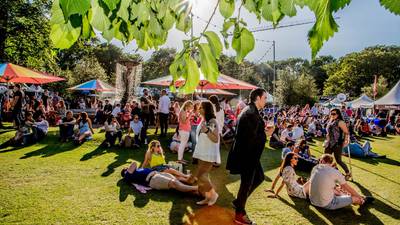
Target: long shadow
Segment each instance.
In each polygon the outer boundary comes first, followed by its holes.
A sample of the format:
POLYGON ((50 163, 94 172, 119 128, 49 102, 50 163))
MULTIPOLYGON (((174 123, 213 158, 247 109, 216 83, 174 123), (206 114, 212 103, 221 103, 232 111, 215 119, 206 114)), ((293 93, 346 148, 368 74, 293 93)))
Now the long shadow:
POLYGON ((134 199, 133 202, 133 207, 138 208, 142 208, 146 206, 150 201, 163 202, 172 202, 172 207, 169 216, 169 223, 172 225, 179 224, 183 224, 183 219, 185 215, 189 214, 188 208, 195 210, 201 208, 194 203, 199 200, 199 198, 190 194, 182 193, 175 191, 163 191, 151 190, 144 194, 140 193, 121 179, 117 182, 117 186, 120 188, 119 197, 119 201, 123 202, 127 200, 128 196, 132 195, 134 199))
POLYGON ((373 193, 366 188, 364 186, 357 182, 353 182, 361 191, 363 195, 368 196, 375 196, 375 201, 370 206, 366 207, 360 207, 358 211, 362 214, 366 212, 369 208, 373 208, 378 211, 393 218, 394 219, 399 220, 400 218, 400 206, 394 203, 393 203, 389 200, 384 198, 378 194, 377 193, 373 193), (378 198, 382 198, 384 200, 397 207, 398 209, 395 208, 385 203, 378 198))
MULTIPOLYGON (((330 221, 335 224, 369 224, 373 225, 380 224, 385 224, 377 216, 371 213, 369 209, 372 208, 386 215, 387 215, 396 220, 400 220, 400 211, 387 204, 376 198, 372 204, 364 206, 359 206, 357 210, 360 213, 358 214, 350 207, 346 207, 335 211, 327 210, 320 208, 316 209, 322 214, 330 221), (353 218, 350 221, 349 218, 353 218)), ((372 196, 371 192, 360 184, 356 182, 354 182, 360 189, 363 195, 372 196)))
POLYGON ((314 224, 322 225, 326 225, 329 224, 325 222, 321 217, 311 210, 310 209, 310 205, 309 201, 302 199, 295 198, 291 198, 294 203, 294 205, 290 203, 286 200, 282 198, 279 198, 280 201, 294 209, 299 213, 311 223, 314 224))
POLYGON ((357 159, 364 162, 375 165, 377 165, 381 163, 387 164, 389 165, 400 166, 400 162, 399 161, 388 158, 355 158, 357 159))

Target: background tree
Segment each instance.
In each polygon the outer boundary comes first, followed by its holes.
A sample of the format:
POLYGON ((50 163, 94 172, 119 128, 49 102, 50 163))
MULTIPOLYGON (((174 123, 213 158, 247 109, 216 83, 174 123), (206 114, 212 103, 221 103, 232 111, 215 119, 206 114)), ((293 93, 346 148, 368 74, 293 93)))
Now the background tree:
POLYGON ((89 57, 81 60, 80 60, 72 71, 74 76, 69 78, 68 82, 71 86, 79 84, 89 80, 95 79, 99 79, 104 81, 109 82, 109 81, 104 69, 98 61, 96 57, 89 57))
POLYGON ((309 75, 304 73, 300 76, 292 71, 288 69, 286 70, 279 70, 279 79, 277 80, 275 96, 279 104, 284 105, 298 105, 313 104, 317 99, 318 90, 313 77, 309 75))
POLYGON ((325 83, 324 92, 325 95, 334 95, 342 92, 347 93, 351 96, 355 97, 360 95, 362 87, 368 86, 374 82, 374 76, 377 75, 384 77, 388 83, 388 87, 392 87, 400 78, 400 53, 400 46, 375 46, 373 47, 369 47, 360 52, 351 53, 344 56, 335 62, 326 66, 328 76, 329 76, 325 83))
POLYGON ((0 1, 0 34, 0 61, 5 62, 10 62, 38 70, 45 70, 49 72, 53 72, 57 70, 56 60, 53 56, 53 45, 49 38, 50 28, 49 19, 45 16, 48 16, 51 3, 51 0, 34 0, 30 1, 24 0, 13 0, 0 1))
POLYGON ((336 59, 332 56, 320 56, 316 58, 310 63, 310 64, 307 70, 308 70, 307 73, 311 75, 315 80, 315 83, 318 89, 318 93, 320 96, 323 92, 324 84, 328 76, 326 69, 326 66, 336 61, 336 59))
MULTIPOLYGON (((383 96, 390 90, 388 87, 388 83, 386 79, 382 76, 380 76, 377 81, 377 92, 375 98, 376 99, 377 99, 383 96)), ((364 93, 372 99, 374 98, 374 91, 373 93, 374 88, 374 84, 371 84, 371 85, 363 87, 362 90, 363 94, 364 93)))
POLYGON ((161 48, 158 50, 153 52, 151 56, 143 65, 143 75, 142 80, 145 81, 169 75, 169 67, 172 63, 174 61, 175 53, 176 55, 176 50, 172 48, 161 48))

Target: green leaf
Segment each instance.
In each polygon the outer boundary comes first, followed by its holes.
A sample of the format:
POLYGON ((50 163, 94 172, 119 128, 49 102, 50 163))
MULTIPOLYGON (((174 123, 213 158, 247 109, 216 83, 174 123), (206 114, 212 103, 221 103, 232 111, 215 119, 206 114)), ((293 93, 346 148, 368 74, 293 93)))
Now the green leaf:
POLYGON ((252 13, 257 11, 256 10, 257 5, 255 1, 253 0, 245 0, 244 7, 250 12, 252 13))
POLYGON ((222 44, 218 36, 215 32, 211 31, 206 31, 204 34, 211 48, 212 56, 213 54, 214 58, 219 59, 220 55, 222 51, 222 44))
POLYGON ((92 28, 89 22, 88 16, 89 18, 91 15, 91 11, 90 9, 88 14, 83 16, 82 19, 82 37, 87 39, 90 38, 92 30, 92 28))
POLYGON ((308 34, 308 38, 310 46, 312 50, 312 58, 314 59, 318 52, 321 48, 324 42, 334 35, 334 33, 338 30, 338 26, 335 21, 332 15, 332 9, 331 0, 322 0, 318 1, 308 0, 307 4, 312 11, 314 11, 315 17, 316 17, 316 21, 314 25, 308 34))
POLYGON ((198 85, 198 84, 200 80, 200 74, 198 66, 196 62, 193 58, 188 55, 186 56, 185 57, 185 61, 187 74, 186 75, 185 84, 180 88, 180 92, 181 90, 183 94, 186 94, 193 93, 198 85))
POLYGON ((137 4, 132 1, 131 4, 130 19, 133 20, 137 18, 138 16, 138 4, 137 4))
POLYGON ((235 27, 235 30, 234 35, 232 41, 232 48, 236 51, 236 55, 235 59, 237 63, 240 63, 245 57, 249 52, 253 50, 255 45, 255 41, 253 35, 250 31, 245 28, 241 28, 235 27))
POLYGON ((397 15, 400 15, 400 1, 398 0, 380 0, 380 4, 388 10, 393 13, 397 15))
POLYGON ((352 1, 350 0, 331 0, 331 4, 332 10, 333 12, 337 12, 338 10, 342 9, 346 6, 352 1))
POLYGON ((121 0, 120 6, 117 12, 117 16, 123 19, 125 22, 130 23, 129 18, 130 13, 129 13, 128 9, 130 5, 131 0, 121 0))
POLYGON ((90 24, 96 29, 101 32, 104 32, 110 29, 111 24, 110 20, 105 13, 103 8, 100 6, 99 1, 101 0, 93 0, 92 3, 92 18, 90 18, 90 24))
POLYGON ((219 74, 218 67, 216 60, 212 53, 209 45, 205 43, 204 43, 199 44, 201 70, 208 81, 212 83, 216 83, 219 74))
POLYGON ((226 32, 234 25, 234 24, 235 23, 229 20, 226 20, 223 24, 223 30, 221 31, 226 32))
POLYGON ((167 10, 163 19, 163 28, 166 30, 170 30, 173 26, 173 25, 175 22, 175 18, 173 14, 172 14, 170 10, 167 10))
POLYGON ((220 0, 219 5, 219 10, 221 14, 224 18, 228 18, 232 16, 234 12, 235 8, 235 1, 233 0, 220 0))
POLYGON ((191 26, 191 18, 185 13, 181 13, 176 24, 176 27, 177 29, 186 33, 190 30, 191 26))
POLYGON ((281 12, 279 8, 279 0, 270 0, 268 1, 264 1, 262 7, 261 6, 262 11, 262 15, 264 19, 268 21, 272 21, 274 26, 276 26, 281 19, 283 18, 283 14, 281 12))
POLYGON ((78 39, 81 32, 81 26, 72 26, 72 18, 66 22, 64 20, 64 16, 58 0, 54 0, 51 11, 52 15, 51 22, 50 20, 51 25, 50 38, 56 48, 65 49, 71 47, 78 39))
POLYGON ((152 16, 149 23, 148 29, 149 33, 150 33, 156 36, 160 36, 162 33, 162 28, 155 16, 152 16))
POLYGON ((150 12, 149 5, 145 2, 140 2, 137 9, 138 11, 138 22, 143 24, 147 22, 150 18, 150 12))
POLYGON ((110 11, 113 11, 115 8, 116 10, 116 8, 118 4, 121 0, 103 0, 103 1, 107 6, 110 11))
POLYGON ((118 20, 114 20, 113 24, 112 22, 112 27, 106 31, 102 34, 105 39, 110 42, 113 38, 115 38, 122 41, 125 41, 126 38, 125 37, 120 31, 120 27, 122 22, 122 20, 116 21, 118 20))
POLYGON ((59 2, 62 10, 65 16, 65 18, 67 18, 74 14, 78 14, 83 15, 87 12, 90 7, 90 0, 78 0, 80 1, 74 0, 60 0, 59 2))
POLYGON ((282 0, 280 1, 281 9, 282 13, 283 13, 288 16, 291 17, 296 15, 295 0, 282 0))

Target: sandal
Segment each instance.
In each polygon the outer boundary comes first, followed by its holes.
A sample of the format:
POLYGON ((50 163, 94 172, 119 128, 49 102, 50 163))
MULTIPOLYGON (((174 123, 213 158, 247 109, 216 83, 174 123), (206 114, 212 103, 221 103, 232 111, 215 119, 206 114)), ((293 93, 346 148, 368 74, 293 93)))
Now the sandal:
POLYGON ((353 180, 352 175, 353 174, 349 173, 345 175, 345 180, 348 181, 352 181, 353 180))

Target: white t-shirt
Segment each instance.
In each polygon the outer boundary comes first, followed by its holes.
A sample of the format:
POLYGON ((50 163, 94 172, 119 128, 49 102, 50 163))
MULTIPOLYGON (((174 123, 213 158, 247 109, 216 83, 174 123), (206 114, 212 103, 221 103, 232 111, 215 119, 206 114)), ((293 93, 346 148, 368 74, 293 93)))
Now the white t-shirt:
POLYGON ((293 131, 294 130, 290 131, 287 129, 286 129, 282 131, 280 139, 282 140, 280 141, 286 142, 286 138, 288 138, 290 140, 294 140, 293 137, 293 131))
POLYGON ((136 122, 136 123, 133 121, 130 122, 130 127, 133 131, 136 134, 134 135, 139 135, 143 126, 143 123, 140 121, 136 122))
POLYGON ((47 134, 49 126, 49 125, 48 121, 43 119, 42 121, 35 122, 36 127, 41 130, 46 134, 47 134))
POLYGON ((160 97, 159 102, 159 112, 165 114, 169 114, 170 100, 168 96, 164 95, 165 96, 160 97))
POLYGON ((303 137, 304 135, 304 131, 302 127, 294 127, 293 132, 293 139, 296 140, 297 140, 303 137))
POLYGON ((330 204, 334 197, 334 190, 336 186, 336 183, 342 184, 346 183, 344 176, 336 169, 326 164, 319 164, 314 167, 311 173, 310 182, 310 200, 313 205, 320 207, 325 207, 330 204))
POLYGON ((117 114, 121 112, 121 108, 119 107, 115 107, 112 111, 111 115, 112 114, 115 118, 116 117, 119 115, 117 114))

